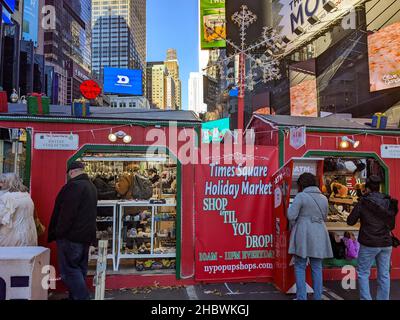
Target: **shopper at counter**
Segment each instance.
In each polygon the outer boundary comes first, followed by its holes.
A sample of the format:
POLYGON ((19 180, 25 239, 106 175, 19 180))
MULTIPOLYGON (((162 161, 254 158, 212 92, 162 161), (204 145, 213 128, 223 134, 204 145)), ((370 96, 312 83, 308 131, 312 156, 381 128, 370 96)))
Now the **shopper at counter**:
POLYGON ((328 232, 325 223, 328 213, 328 201, 317 186, 316 177, 309 173, 304 173, 299 178, 297 182, 299 191, 288 211, 288 218, 293 227, 291 233, 289 249, 289 254, 295 255, 295 270, 297 293, 297 300, 307 300, 306 281, 305 272, 308 258, 311 264, 314 294, 314 300, 321 300, 323 291, 322 261, 326 258, 332 258, 333 254, 328 232))
POLYGON ((37 246, 37 232, 34 217, 34 204, 27 190, 28 190, 23 184, 21 179, 15 173, 11 173, 7 174, 1 174, 0 179, 0 247, 16 247, 37 246))
POLYGON ((374 175, 368 178, 366 185, 367 193, 362 197, 349 216, 347 222, 352 227, 360 221, 361 225, 358 241, 361 243, 358 259, 358 275, 360 295, 360 300, 372 300, 369 284, 370 273, 373 262, 376 261, 378 270, 378 281, 377 300, 389 300, 390 294, 390 266, 392 250, 392 239, 391 232, 395 227, 395 220, 398 210, 398 201, 380 192, 381 177, 374 175))
POLYGON ((88 256, 90 245, 96 243, 96 228, 97 206, 98 197, 96 188, 84 172, 84 164, 79 162, 74 162, 69 165, 67 172, 68 178, 68 182, 61 190, 56 199, 52 218, 49 229, 49 242, 56 241, 57 243, 58 260, 61 276, 69 291, 71 300, 89 300, 89 292, 86 284, 86 280, 88 265, 88 256))

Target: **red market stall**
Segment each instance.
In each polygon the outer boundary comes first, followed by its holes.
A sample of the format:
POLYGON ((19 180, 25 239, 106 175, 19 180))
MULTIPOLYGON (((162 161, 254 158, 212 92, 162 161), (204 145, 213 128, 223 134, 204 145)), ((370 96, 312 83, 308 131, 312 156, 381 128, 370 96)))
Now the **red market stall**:
MULTIPOLYGON (((66 182, 66 169, 69 162, 76 160, 86 162, 86 170, 99 190, 99 203, 97 223, 97 236, 99 240, 108 240, 108 257, 107 289, 152 285, 156 282, 162 285, 184 284, 194 277, 194 199, 193 184, 195 172, 193 164, 182 164, 178 157, 178 149, 199 131, 200 121, 194 113, 186 111, 126 110, 119 112, 109 108, 92 108, 92 114, 87 117, 72 117, 70 107, 52 106, 48 115, 27 115, 25 105, 10 105, 9 112, 0 114, 1 142, 3 157, 3 170, 18 172, 30 189, 39 218, 44 225, 48 227, 57 193, 66 182), (116 191, 116 182, 129 184, 129 178, 135 171, 155 179, 154 197, 160 201, 143 200, 133 201, 116 191), (118 180, 122 175, 126 180, 118 180)), ((47 245, 47 234, 39 239, 40 245, 51 248, 51 264, 57 265, 55 244, 47 245)), ((95 248, 91 254, 92 275, 96 264, 97 252, 95 248)))
MULTIPOLYGON (((247 128, 255 131, 255 145, 277 146, 279 150, 279 166, 283 169, 288 166, 289 180, 293 185, 292 175, 296 176, 302 172, 312 172, 316 173, 321 182, 322 191, 328 198, 330 211, 328 217, 327 228, 338 241, 346 231, 358 236, 359 226, 351 227, 346 224, 347 217, 356 203, 364 187, 367 177, 372 174, 381 176, 384 182, 381 187, 382 192, 388 193, 395 198, 400 199, 400 186, 396 178, 400 173, 400 130, 394 128, 378 129, 371 127, 371 119, 347 119, 334 116, 323 118, 259 115, 254 115, 247 128), (317 167, 313 161, 321 164, 317 167)), ((342 267, 346 265, 356 266, 356 259, 350 260, 338 255, 336 258, 324 261, 324 280, 343 280, 342 267)), ((400 250, 393 250, 391 275, 393 279, 400 279, 400 250)), ((282 265, 275 265, 275 277, 283 269, 287 269, 291 263, 287 257, 275 260, 282 265)), ((279 246, 287 241, 288 233, 279 241, 279 234, 275 234, 278 247, 276 255, 285 255, 286 247, 279 246)), ((280 227, 275 227, 275 232, 285 230, 285 221, 280 221, 280 227)), ((400 222, 398 217, 395 235, 400 236, 400 222)), ((274 210, 274 224, 277 223, 279 210, 274 210)), ((287 202, 295 196, 296 192, 294 187, 287 202)), ((289 289, 288 283, 281 288, 289 289)), ((281 212, 281 218, 285 219, 281 212)))

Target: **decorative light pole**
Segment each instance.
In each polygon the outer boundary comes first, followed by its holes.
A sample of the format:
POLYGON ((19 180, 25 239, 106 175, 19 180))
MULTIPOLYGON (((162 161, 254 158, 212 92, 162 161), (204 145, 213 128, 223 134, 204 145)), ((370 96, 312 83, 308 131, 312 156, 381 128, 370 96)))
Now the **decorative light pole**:
MULTIPOLYGON (((216 64, 209 66, 208 68, 218 66, 220 71, 221 78, 232 84, 238 88, 238 129, 243 131, 244 125, 245 89, 252 91, 258 82, 257 78, 261 78, 264 84, 272 80, 280 79, 280 65, 278 57, 281 57, 284 50, 285 44, 282 38, 277 31, 270 27, 264 27, 261 37, 258 41, 250 45, 246 45, 247 28, 257 20, 257 15, 250 11, 246 5, 242 5, 239 11, 234 13, 231 18, 234 23, 239 26, 240 38, 240 44, 238 45, 229 39, 226 39, 227 44, 234 49, 235 53, 217 61, 216 64), (230 62, 234 62, 237 56, 239 57, 239 69, 237 82, 234 76, 230 77, 225 74, 225 69, 230 62), (246 62, 248 62, 249 66, 246 71, 246 62), (258 53, 254 53, 255 49, 258 53)), ((218 33, 216 29, 212 31, 221 37, 224 35, 218 33)))

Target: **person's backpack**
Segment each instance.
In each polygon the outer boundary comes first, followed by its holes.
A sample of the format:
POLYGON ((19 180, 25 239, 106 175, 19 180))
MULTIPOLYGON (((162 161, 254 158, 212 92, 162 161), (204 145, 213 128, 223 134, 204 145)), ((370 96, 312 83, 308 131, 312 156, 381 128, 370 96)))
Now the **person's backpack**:
POLYGON ((150 180, 144 177, 137 174, 135 174, 133 178, 132 185, 131 184, 132 191, 132 195, 133 199, 148 200, 153 196, 153 188, 151 183, 150 180))

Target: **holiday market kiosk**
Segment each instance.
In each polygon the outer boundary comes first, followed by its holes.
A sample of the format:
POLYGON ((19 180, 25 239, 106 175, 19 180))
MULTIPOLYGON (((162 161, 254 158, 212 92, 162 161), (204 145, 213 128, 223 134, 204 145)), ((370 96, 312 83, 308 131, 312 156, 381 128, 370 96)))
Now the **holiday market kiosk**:
MULTIPOLYGON (((5 134, 9 132, 4 143, 11 146, 6 151, 12 155, 11 144, 15 139, 19 156, 18 164, 19 172, 29 186, 41 222, 48 227, 57 193, 66 182, 66 167, 69 162, 79 160, 85 162, 87 172, 98 189, 99 203, 97 222, 97 236, 99 240, 108 240, 108 255, 107 288, 115 288, 153 285, 155 281, 162 285, 172 285, 182 279, 193 277, 194 246, 193 227, 194 194, 193 190, 194 168, 191 164, 182 164, 177 158, 177 151, 184 142, 178 142, 176 137, 186 138, 199 131, 200 121, 194 113, 183 111, 130 111, 125 108, 123 112, 107 108, 93 108, 87 117, 76 117, 71 115, 71 108, 66 106, 50 106, 49 115, 27 115, 26 106, 10 104, 8 113, 0 113, 0 125, 5 134), (134 199, 129 193, 130 185, 137 172, 152 184, 152 195, 145 186, 134 199), (149 154, 150 145, 159 147, 149 154), (147 141, 146 136, 153 136, 152 141, 147 141), (161 140, 153 137, 159 135, 161 140)), ((96 265, 97 251, 95 247, 91 254, 91 263, 93 273, 96 265)), ((51 263, 57 265, 55 244, 51 244, 51 263)), ((48 246, 45 234, 40 240, 41 245, 48 246)))
MULTIPOLYGON (((366 179, 371 175, 379 175, 383 181, 381 190, 395 198, 400 199, 400 186, 396 178, 400 173, 400 130, 388 127, 382 130, 371 127, 371 119, 345 119, 334 115, 324 118, 259 115, 254 115, 249 124, 248 129, 254 129, 256 145, 278 146, 280 171, 274 177, 276 181, 275 186, 282 184, 286 173, 287 186, 292 184, 293 188, 289 188, 289 197, 287 207, 296 194, 294 179, 302 172, 315 172, 319 178, 322 192, 327 196, 329 203, 329 212, 327 226, 335 246, 334 239, 338 242, 345 232, 351 232, 357 237, 360 225, 351 227, 346 224, 347 217, 356 203, 365 186, 366 179)), ((337 253, 334 259, 324 260, 324 279, 329 280, 338 280, 343 278, 342 269, 344 265, 356 265, 356 260, 349 260, 337 253)), ((277 281, 283 291, 290 289, 290 284, 283 285, 282 270, 287 270, 291 259, 286 258, 282 261, 276 260, 275 271, 275 276, 282 279, 277 281)), ((281 238, 287 222, 280 210, 274 210, 275 216, 274 223, 278 223, 275 232, 282 232, 276 235, 277 239, 281 238)), ((400 278, 400 254, 399 250, 393 250, 391 277, 396 279, 400 278)), ((394 233, 399 237, 400 229, 400 223, 398 219, 397 227, 394 233)), ((279 207, 280 202, 275 199, 275 208, 279 207)), ((286 233, 283 240, 287 240, 288 233, 286 233)), ((283 254, 285 248, 281 248, 283 254)))

